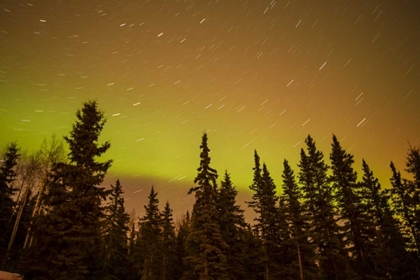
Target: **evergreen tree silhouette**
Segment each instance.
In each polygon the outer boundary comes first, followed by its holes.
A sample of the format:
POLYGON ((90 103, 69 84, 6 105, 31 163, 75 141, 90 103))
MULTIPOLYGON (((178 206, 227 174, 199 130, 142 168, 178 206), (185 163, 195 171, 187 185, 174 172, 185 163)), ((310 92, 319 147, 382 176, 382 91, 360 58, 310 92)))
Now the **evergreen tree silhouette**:
POLYGON ((416 228, 416 220, 413 202, 413 194, 411 186, 413 185, 407 180, 402 178, 401 174, 396 168, 393 162, 391 162, 390 167, 392 172, 391 183, 392 187, 390 190, 390 192, 393 208, 397 216, 401 219, 402 223, 402 231, 403 235, 407 238, 407 245, 409 250, 414 250, 419 252, 420 240, 418 234, 418 228, 416 228))
POLYGON ((105 230, 104 235, 104 278, 111 279, 125 279, 127 275, 128 249, 128 228, 129 216, 125 211, 123 192, 122 187, 118 179, 114 185, 111 185, 111 192, 109 196, 110 200, 107 207, 107 213, 105 230))
POLYGON ((161 280, 178 280, 174 277, 174 273, 176 269, 176 240, 174 224, 173 223, 172 210, 170 207, 169 202, 167 202, 164 209, 162 213, 162 256, 163 254, 162 261, 162 275, 161 280))
POLYGON ((415 266, 413 255, 408 252, 405 247, 405 241, 400 231, 400 227, 397 221, 393 216, 393 213, 388 201, 389 197, 386 190, 382 190, 379 181, 374 175, 366 161, 362 160, 363 177, 361 183, 363 196, 366 201, 366 211, 370 212, 371 216, 371 225, 368 227, 373 227, 376 232, 376 246, 371 253, 371 262, 373 266, 376 273, 375 277, 382 279, 388 278, 393 279, 412 279, 416 278, 415 266))
POLYGON ((201 151, 200 158, 200 167, 197 169, 198 173, 194 181, 198 185, 189 190, 189 194, 194 193, 196 199, 193 208, 191 223, 191 230, 187 239, 186 246, 186 255, 185 259, 186 269, 182 278, 184 280, 195 279, 204 280, 221 279, 219 280, 229 279, 227 273, 227 262, 225 254, 223 253, 227 245, 223 239, 220 231, 217 201, 218 195, 216 181, 218 176, 216 170, 210 167, 210 159, 209 154, 210 150, 207 143, 207 134, 204 132, 200 147, 201 151))
POLYGON ((219 219, 220 230, 223 240, 227 243, 228 247, 223 251, 227 258, 227 269, 230 279, 244 279, 247 275, 244 260, 244 256, 246 249, 246 245, 244 241, 244 237, 246 226, 244 215, 244 212, 236 202, 237 191, 232 182, 229 174, 226 170, 219 191, 218 205, 220 218, 219 219))
POLYGON ((337 213, 334 204, 334 200, 332 188, 328 180, 327 172, 329 167, 325 162, 323 153, 317 149, 313 138, 309 135, 305 140, 307 147, 307 154, 302 148, 301 153, 299 179, 303 194, 303 206, 309 214, 311 227, 311 237, 314 243, 317 247, 316 251, 317 255, 317 261, 321 270, 321 279, 353 279, 352 270, 351 272, 348 256, 344 250, 344 245, 341 238, 339 225, 337 223, 337 213))
POLYGON ((18 147, 16 142, 11 142, 6 146, 4 154, 2 156, 3 161, 0 168, 0 228, 3 230, 0 230, 0 264, 2 267, 5 262, 5 255, 10 237, 11 230, 15 203, 14 198, 17 188, 13 184, 16 178, 16 165, 21 156, 19 147, 18 147))
POLYGON ((406 157, 406 166, 405 171, 412 176, 413 180, 406 180, 406 184, 409 190, 410 194, 410 201, 412 212, 412 223, 415 230, 413 232, 413 236, 415 236, 417 247, 416 249, 420 258, 420 195, 420 149, 416 147, 410 147, 408 153, 406 157))
POLYGON ((144 260, 141 280, 148 280, 161 279, 162 275, 162 257, 163 252, 161 247, 162 243, 162 226, 161 213, 159 210, 159 201, 157 197, 157 193, 154 191, 154 187, 152 185, 151 191, 148 197, 149 199, 148 205, 144 206, 145 210, 145 215, 140 220, 140 230, 141 250, 144 260))
POLYGON ((374 277, 376 273, 376 268, 373 263, 374 253, 377 248, 377 244, 375 228, 372 224, 372 215, 370 214, 371 206, 366 203, 367 201, 361 190, 361 185, 357 183, 357 174, 352 166, 354 162, 353 156, 344 150, 335 135, 333 135, 332 150, 330 155, 332 174, 329 180, 332 182, 335 193, 337 205, 339 209, 340 224, 342 224, 341 230, 345 241, 345 247, 352 259, 353 268, 363 280, 367 277, 374 277))
POLYGON ((281 264, 283 260, 280 248, 280 238, 279 210, 278 206, 279 198, 276 193, 276 187, 272 178, 265 164, 264 163, 261 170, 260 159, 258 152, 254 151, 254 175, 253 184, 249 187, 253 192, 252 201, 248 202, 248 205, 257 213, 257 217, 254 219, 255 223, 253 227, 255 233, 261 241, 262 258, 264 270, 263 274, 265 280, 280 278, 281 268, 281 264))
POLYGON ((45 193, 42 198, 43 204, 43 209, 34 220, 33 234, 34 240, 26 255, 25 269, 26 267, 25 279, 83 279, 94 278, 100 273, 101 267, 99 255, 101 251, 101 233, 105 216, 103 203, 108 193, 103 187, 99 187, 112 161, 98 162, 96 159, 105 153, 110 147, 110 143, 98 144, 100 134, 105 124, 105 118, 96 101, 87 101, 76 114, 77 120, 72 129, 69 136, 64 137, 70 149, 68 156, 69 163, 60 162, 55 164, 51 171, 45 193))
POLYGON ((301 202, 303 199, 303 194, 300 190, 295 178, 294 173, 287 160, 284 160, 283 164, 284 168, 282 176, 283 180, 282 188, 283 192, 281 198, 283 202, 284 214, 290 233, 290 239, 289 243, 285 245, 290 247, 290 258, 293 259, 288 270, 290 279, 315 279, 319 278, 319 272, 315 262, 315 247, 310 240, 310 220, 308 211, 305 210, 301 202))

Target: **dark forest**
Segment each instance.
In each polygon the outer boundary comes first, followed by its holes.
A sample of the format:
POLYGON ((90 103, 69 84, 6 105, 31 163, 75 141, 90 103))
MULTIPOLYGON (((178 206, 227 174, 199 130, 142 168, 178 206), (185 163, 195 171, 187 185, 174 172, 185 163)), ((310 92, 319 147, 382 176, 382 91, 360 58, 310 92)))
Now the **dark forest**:
POLYGON ((247 205, 255 211, 257 218, 250 224, 245 221, 244 211, 236 202, 237 191, 228 170, 218 171, 212 168, 207 134, 203 133, 197 157, 197 174, 189 193, 195 196, 192 212, 186 212, 179 223, 174 222, 170 201, 159 204, 159 196, 152 186, 143 217, 130 217, 124 206, 124 182, 117 181, 108 188, 100 187, 113 160, 101 161, 100 158, 112 145, 99 139, 106 120, 96 101, 86 101, 76 113, 76 120, 69 134, 62 140, 55 136, 44 142, 39 152, 26 156, 23 163, 22 148, 15 142, 9 143, 4 150, 0 171, 0 270, 15 272, 24 275, 24 279, 160 279, 165 280, 268 279, 420 279, 420 148, 408 146, 404 171, 405 179, 399 169, 390 162, 392 188, 383 189, 367 162, 363 160, 362 174, 357 174, 353 166, 354 160, 333 134, 329 155, 317 149, 316 142, 309 134, 305 140, 306 147, 300 151, 298 167, 294 169, 287 160, 283 161, 282 182, 274 182, 266 165, 255 149, 254 156, 253 179, 249 187, 253 195, 247 205))

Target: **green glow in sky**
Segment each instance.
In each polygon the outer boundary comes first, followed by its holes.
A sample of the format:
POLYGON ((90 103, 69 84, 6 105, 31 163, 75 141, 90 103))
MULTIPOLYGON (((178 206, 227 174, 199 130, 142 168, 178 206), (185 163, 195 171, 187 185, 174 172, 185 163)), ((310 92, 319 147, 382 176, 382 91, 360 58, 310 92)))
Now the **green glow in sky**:
POLYGON ((408 140, 412 146, 420 146, 420 117, 418 107, 420 103, 420 50, 417 45, 420 40, 418 9, 416 1, 392 3, 375 0, 364 4, 356 3, 300 1, 299 2, 254 1, 169 1, 159 4, 154 1, 105 2, 98 5, 92 2, 61 2, 22 4, 10 2, 0 9, 0 146, 15 140, 25 149, 36 150, 44 137, 68 135, 75 120, 75 113, 87 99, 97 99, 108 120, 100 140, 112 142, 106 157, 114 160, 106 184, 119 177, 132 204, 140 210, 137 190, 156 185, 164 202, 168 197, 179 209, 191 207, 191 202, 183 204, 187 193, 173 191, 192 184, 199 162, 199 146, 203 132, 208 132, 213 167, 222 175, 226 168, 231 173, 233 181, 244 194, 252 182, 253 153, 255 148, 268 167, 276 183, 280 187, 283 158, 288 159, 297 172, 300 149, 305 148, 304 139, 311 134, 328 163, 332 133, 336 134, 345 149, 355 155, 355 169, 360 170, 363 157, 385 187, 389 186, 389 162, 393 159, 398 169, 403 169, 408 140))

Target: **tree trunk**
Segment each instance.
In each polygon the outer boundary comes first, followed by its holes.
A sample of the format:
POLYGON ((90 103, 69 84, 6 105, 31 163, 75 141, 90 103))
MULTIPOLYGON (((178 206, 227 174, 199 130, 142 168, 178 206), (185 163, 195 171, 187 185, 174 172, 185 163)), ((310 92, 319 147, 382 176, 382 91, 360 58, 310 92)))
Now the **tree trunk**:
POLYGON ((297 248, 298 260, 299 264, 300 278, 301 280, 305 279, 303 277, 303 269, 302 265, 301 256, 299 243, 297 240, 296 246, 297 244, 297 248))

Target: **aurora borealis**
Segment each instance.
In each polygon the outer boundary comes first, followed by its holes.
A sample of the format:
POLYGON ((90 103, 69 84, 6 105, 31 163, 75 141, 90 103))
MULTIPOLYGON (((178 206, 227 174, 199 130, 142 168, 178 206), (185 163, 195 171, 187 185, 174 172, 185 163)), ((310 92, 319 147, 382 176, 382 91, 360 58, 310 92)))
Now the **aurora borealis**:
POLYGON ((268 167, 276 183, 280 187, 283 158, 288 159, 297 172, 299 153, 308 134, 312 136, 328 162, 332 133, 336 135, 346 150, 355 155, 355 169, 360 170, 362 157, 366 160, 385 188, 389 185, 389 162, 393 159, 398 169, 403 169, 408 142, 413 146, 420 146, 420 22, 418 1, 340 1, 244 0, 209 1, 143 1, 58 1, 20 2, 8 0, 0 2, 0 145, 16 140, 23 149, 33 150, 38 148, 45 137, 68 135, 75 118, 75 112, 88 99, 97 99, 108 120, 100 140, 112 142, 107 156, 115 161, 106 180, 107 186, 119 178, 125 190, 127 210, 134 208, 141 213, 151 185, 155 186, 162 204, 168 199, 177 214, 190 208, 193 201, 185 192, 193 182, 199 162, 199 147, 202 133, 207 130, 213 166, 221 176, 226 168, 240 191, 238 202, 250 194, 248 188, 252 181, 253 152, 255 148, 268 167))

